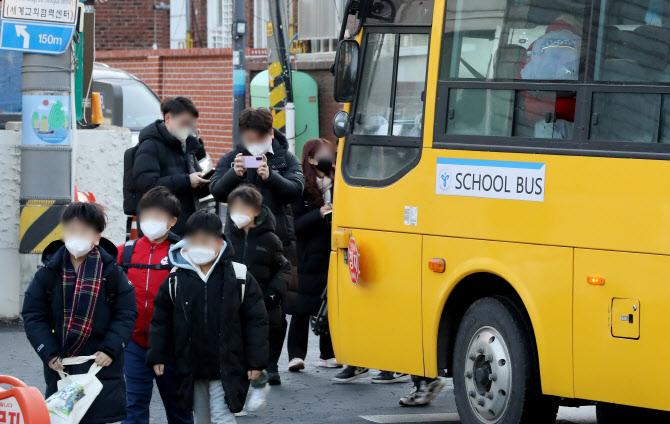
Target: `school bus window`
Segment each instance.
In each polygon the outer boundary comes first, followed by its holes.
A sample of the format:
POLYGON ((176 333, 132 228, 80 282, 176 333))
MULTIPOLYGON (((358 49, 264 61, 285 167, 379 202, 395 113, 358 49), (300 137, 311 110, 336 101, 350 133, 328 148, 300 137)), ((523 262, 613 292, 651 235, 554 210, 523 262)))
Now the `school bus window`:
POLYGON ((430 25, 432 20, 434 4, 434 0, 374 0, 371 5, 366 20, 366 24, 398 24, 421 25, 430 25))
POLYGON ((485 135, 512 136, 512 120, 514 104, 514 90, 462 89, 452 89, 449 93, 449 103, 447 133, 465 135, 485 135))
POLYGON ((359 145, 351 145, 349 153, 346 160, 343 165, 348 176, 359 179, 382 180, 390 178, 398 174, 417 159, 420 152, 420 148, 387 146, 359 145))
POLYGON ((356 108, 353 134, 385 136, 389 135, 415 137, 421 137, 421 131, 423 104, 421 94, 424 89, 429 38, 428 34, 392 34, 370 33, 368 37, 359 94, 359 98, 356 108), (396 84, 392 81, 396 72, 396 84))
POLYGON ((471 1, 460 0, 447 2, 440 80, 457 80, 464 79, 487 80, 498 79, 575 81, 579 76, 584 13, 586 8, 585 0, 561 0, 549 2, 540 2, 525 0, 485 0, 471 1))
POLYGON ((640 93, 615 93, 593 93, 590 139, 597 141, 611 141, 649 143, 670 143, 670 94, 640 93))
POLYGON ((392 103, 392 93, 394 65, 396 34, 369 33, 367 37, 367 42, 362 74, 359 90, 358 100, 356 108, 355 121, 353 133, 363 135, 388 135, 392 103))
POLYGON ((447 116, 447 134, 538 138, 571 139, 573 135, 575 92, 566 92, 527 90, 460 89, 450 89, 447 116))
POLYGON ((392 135, 417 137, 421 136, 423 104, 421 93, 424 91, 427 62, 428 46, 429 35, 425 34, 408 34, 400 36, 400 40, 395 95, 393 126, 392 135))
POLYGON ((670 2, 666 0, 603 0, 601 4, 596 47, 596 60, 593 78, 597 81, 658 82, 670 82, 670 2))

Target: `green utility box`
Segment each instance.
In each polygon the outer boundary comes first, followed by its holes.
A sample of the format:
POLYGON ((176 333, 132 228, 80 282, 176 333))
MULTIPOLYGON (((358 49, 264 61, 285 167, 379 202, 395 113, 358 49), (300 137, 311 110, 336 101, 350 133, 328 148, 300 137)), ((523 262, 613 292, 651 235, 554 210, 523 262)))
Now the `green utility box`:
MULTIPOLYGON (((295 122, 296 140, 296 155, 300 161, 302 154, 302 149, 307 140, 319 137, 318 89, 316 82, 313 78, 304 72, 296 71, 292 71, 292 79, 294 90, 295 122)), ((250 87, 251 107, 270 107, 268 70, 265 70, 256 75, 251 82, 250 87)))

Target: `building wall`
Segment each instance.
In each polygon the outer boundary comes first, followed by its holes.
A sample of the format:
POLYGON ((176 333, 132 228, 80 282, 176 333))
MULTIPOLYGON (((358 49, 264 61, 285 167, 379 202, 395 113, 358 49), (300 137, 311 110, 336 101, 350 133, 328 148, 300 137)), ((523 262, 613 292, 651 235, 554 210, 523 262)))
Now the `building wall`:
POLYGON ((102 235, 117 245, 125 243, 126 216, 123 212, 123 160, 124 152, 132 145, 130 129, 116 127, 102 127, 92 130, 78 130, 75 165, 75 183, 79 191, 92 193, 97 201, 104 209, 107 216, 107 228, 102 235))
MULTIPOLYGON (((0 280, 0 319, 18 317, 23 300, 23 296, 40 262, 41 254, 19 254, 20 227, 19 223, 20 207, 19 199, 20 193, 21 173, 20 162, 21 131, 0 130, 0 148, 3 153, 0 157, 0 162, 3 172, 0 176, 0 266, 3 274, 0 280)), ((108 225, 103 235, 117 245, 125 241, 125 217, 122 206, 123 153, 131 144, 130 130, 112 127, 106 129, 86 130, 78 130, 75 164, 75 182, 80 190, 94 193, 97 202, 103 206, 108 218, 108 225)))
POLYGON ((193 99, 200 112, 199 127, 202 131, 207 150, 215 161, 232 147, 232 49, 192 49, 170 50, 123 50, 99 52, 96 60, 117 68, 124 69, 146 82, 161 98, 181 95, 193 99))
POLYGON ((0 167, 4 170, 0 176, 0 268, 3 274, 0 283, 0 318, 15 318, 19 315, 20 291, 20 270, 18 266, 20 256, 18 251, 19 245, 19 207, 20 185, 20 153, 21 133, 17 131, 4 130, 0 132, 0 148, 3 153, 0 157, 0 167))
MULTIPOLYGON (((122 8, 116 1, 96 2, 95 6, 96 16, 96 45, 99 50, 150 49, 155 42, 158 49, 169 48, 170 44, 170 11, 153 11, 153 5, 162 2, 169 5, 171 0, 135 0, 131 2, 123 2, 122 8)), ((193 33, 194 47, 207 47, 207 0, 191 0, 191 26, 193 33)), ((266 25, 254 15, 254 0, 245 0, 245 13, 247 24, 247 32, 246 43, 249 48, 254 48, 253 32, 255 25, 266 25)), ((297 8, 300 3, 292 0, 286 2, 294 1, 294 21, 297 21, 297 8)))
MULTIPOLYGON (((136 0, 121 8, 114 2, 96 3, 96 60, 130 72, 147 83, 161 97, 184 95, 192 98, 202 113, 200 123, 204 133, 203 137, 212 156, 217 158, 232 147, 232 52, 228 49, 214 49, 196 48, 207 44, 207 0, 192 0, 192 12, 195 49, 167 50, 170 44, 169 11, 153 11, 154 0, 136 0), (150 50, 154 42, 154 27, 156 30, 156 42, 159 50, 150 50), (154 14, 157 18, 154 26, 154 14)), ((342 108, 332 97, 333 83, 330 67, 334 58, 333 54, 298 54, 293 61, 294 69, 306 72, 316 80, 319 90, 319 124, 321 137, 334 139, 332 132, 332 117, 342 108)), ((267 68, 267 51, 253 48, 254 25, 265 25, 254 16, 254 0, 246 0, 247 38, 247 59, 248 63, 247 94, 249 81, 260 71, 267 68)), ((300 4, 294 2, 294 15, 300 4)), ((170 0, 161 0, 168 4, 170 0)))
MULTIPOLYGON (((96 34, 96 50, 128 49, 150 49, 156 42, 157 48, 169 48, 170 35, 169 20, 169 11, 154 11, 153 7, 155 3, 161 3, 154 0, 135 0, 122 2, 114 1, 96 2, 95 6, 96 34)), ((169 5, 170 0, 160 0, 169 5)))
MULTIPOLYGON (((223 154, 232 148, 232 49, 185 49, 183 50, 133 50, 98 52, 97 60, 112 66, 126 70, 146 82, 161 98, 180 95, 190 97, 202 113, 198 122, 208 151, 215 161, 223 154)), ((294 62, 294 69, 306 72, 316 80, 319 90, 319 124, 321 137, 336 139, 332 133, 332 117, 341 109, 341 105, 335 102, 332 96, 333 80, 330 70, 332 55, 299 55, 299 59, 294 62)), ((267 68, 267 57, 264 50, 247 51, 249 75, 247 81, 247 94, 249 81, 260 71, 267 68)))

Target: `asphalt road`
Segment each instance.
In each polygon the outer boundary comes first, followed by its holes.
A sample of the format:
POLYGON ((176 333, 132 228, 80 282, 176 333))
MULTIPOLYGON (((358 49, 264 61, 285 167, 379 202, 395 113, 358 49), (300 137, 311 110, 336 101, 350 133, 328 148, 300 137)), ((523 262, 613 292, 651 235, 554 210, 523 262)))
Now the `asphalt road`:
MULTIPOLYGON (((333 384, 330 380, 339 370, 322 369, 315 366, 318 356, 318 339, 311 337, 306 370, 296 373, 282 372, 283 385, 273 387, 269 395, 267 409, 238 419, 239 424, 304 423, 428 423, 434 422, 459 423, 454 401, 451 382, 431 405, 418 408, 402 408, 397 401, 411 389, 411 383, 384 385, 371 384, 370 377, 377 372, 372 370, 369 376, 348 384, 333 384)), ((23 380, 26 384, 43 389, 44 385, 41 369, 37 355, 30 346, 20 325, 4 326, 0 324, 0 374, 8 374, 23 380)), ((561 408, 558 423, 563 424, 595 424, 595 409, 591 407, 576 408, 561 408)), ((151 407, 152 423, 165 423, 166 419, 158 393, 154 391, 151 407)), ((280 370, 286 370, 287 359, 284 355, 280 364, 280 370)))

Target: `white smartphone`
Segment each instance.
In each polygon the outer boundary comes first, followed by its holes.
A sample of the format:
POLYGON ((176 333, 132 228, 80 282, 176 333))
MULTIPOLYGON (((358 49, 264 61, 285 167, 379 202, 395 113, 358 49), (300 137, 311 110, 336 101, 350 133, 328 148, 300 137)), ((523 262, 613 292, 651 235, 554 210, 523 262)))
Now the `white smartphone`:
POLYGON ((259 168, 263 163, 263 157, 261 156, 243 156, 244 162, 244 166, 247 168, 259 168))

